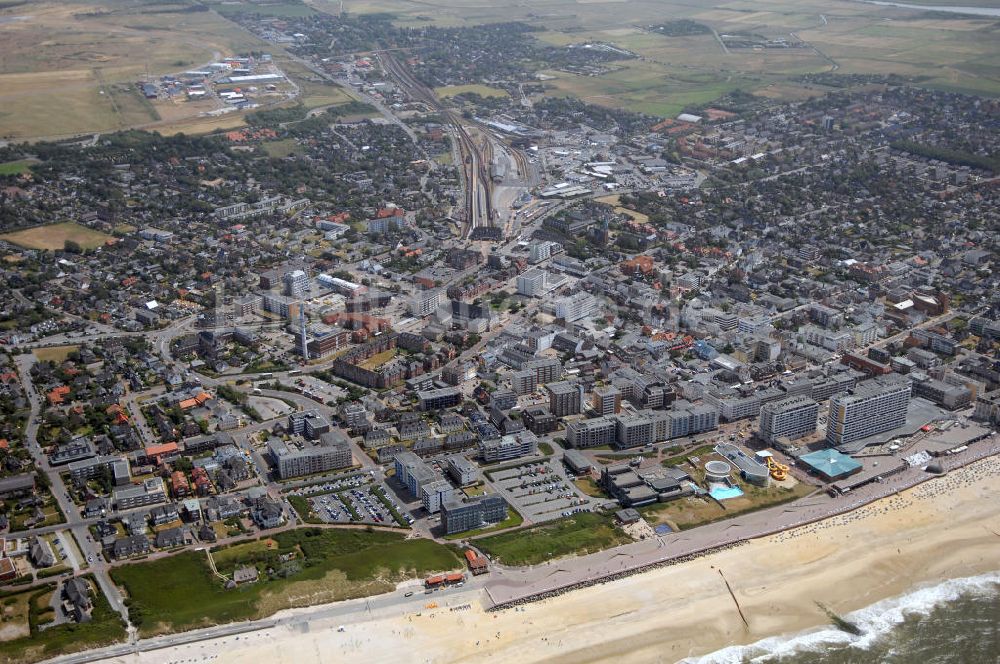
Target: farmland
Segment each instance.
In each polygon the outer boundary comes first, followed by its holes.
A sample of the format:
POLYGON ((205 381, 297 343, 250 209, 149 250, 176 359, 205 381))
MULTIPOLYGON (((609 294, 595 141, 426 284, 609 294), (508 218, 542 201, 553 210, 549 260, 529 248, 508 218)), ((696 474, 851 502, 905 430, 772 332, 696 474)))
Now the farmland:
POLYGON ((72 222, 65 222, 22 230, 0 235, 1 239, 26 249, 49 250, 63 250, 67 242, 75 242, 84 250, 89 250, 102 246, 114 237, 72 222))
MULTIPOLYGON (((929 87, 992 96, 1000 93, 1000 42, 991 31, 996 19, 867 5, 859 2, 829 6, 812 0, 754 3, 744 0, 719 6, 639 0, 620 3, 552 1, 540 15, 533 5, 501 5, 483 0, 434 0, 416 5, 395 0, 368 0, 344 3, 350 13, 391 12, 402 26, 457 26, 520 20, 545 28, 535 38, 556 46, 603 40, 638 53, 642 59, 618 63, 606 74, 591 76, 549 70, 548 94, 577 96, 591 103, 667 116, 738 89, 778 99, 801 99, 823 91, 799 79, 804 74, 833 71, 844 74, 897 74, 929 87), (801 48, 725 48, 716 34, 750 34, 803 41, 801 48), (665 34, 647 28, 685 19, 708 27, 716 33, 665 34)), ((0 9, 0 37, 6 47, 0 53, 0 137, 19 139, 68 136, 133 127, 200 133, 242 125, 242 116, 199 117, 201 102, 147 101, 136 91, 135 82, 145 71, 165 73, 202 65, 218 54, 269 50, 300 86, 303 105, 314 108, 347 102, 345 91, 312 75, 272 44, 265 44, 227 19, 242 13, 290 19, 320 12, 338 13, 341 3, 328 0, 269 2, 210 2, 202 12, 184 0, 161 0, 135 8, 121 0, 98 5, 87 0, 59 3, 49 0, 33 4, 29 17, 15 5, 0 9)), ((438 90, 444 98, 469 91, 485 96, 503 93, 483 85, 438 90)), ((989 7, 989 0, 952 3, 989 7)))
MULTIPOLYGON (((346 4, 350 12, 395 12, 399 25, 460 25, 521 20, 547 29, 534 35, 549 45, 566 45, 590 41, 607 41, 640 54, 641 60, 618 63, 618 70, 599 76, 584 76, 556 71, 544 72, 557 78, 548 82, 551 94, 576 96, 597 104, 671 116, 685 106, 705 103, 732 89, 759 92, 778 99, 800 99, 815 93, 815 87, 797 80, 803 74, 835 70, 839 73, 899 74, 936 88, 990 95, 1000 94, 1000 44, 991 31, 995 18, 940 14, 850 2, 832 6, 811 0, 753 3, 746 0, 715 6, 645 0, 631 0, 627 3, 580 3, 562 0, 546 3, 544 13, 533 5, 499 5, 481 0, 435 0, 415 6, 390 0, 368 0, 346 4), (797 38, 805 43, 803 48, 724 48, 713 33, 669 35, 646 30, 649 26, 685 19, 707 26, 719 34, 759 34, 771 38, 797 38)), ((334 11, 336 3, 313 0, 316 9, 334 11)), ((987 0, 977 3, 951 2, 955 5, 996 6, 987 0)), ((949 4, 924 0, 926 4, 949 4)))
MULTIPOLYGON (((190 3, 169 1, 145 3, 140 10, 121 0, 102 3, 81 1, 55 2, 48 0, 31 4, 30 12, 20 5, 0 9, 0 89, 0 137, 18 139, 67 136, 158 123, 161 113, 137 93, 135 81, 146 72, 165 73, 204 64, 220 53, 232 53, 262 47, 261 42, 213 12, 192 12, 190 3)), ((162 118, 176 121, 174 110, 166 107, 162 118)))

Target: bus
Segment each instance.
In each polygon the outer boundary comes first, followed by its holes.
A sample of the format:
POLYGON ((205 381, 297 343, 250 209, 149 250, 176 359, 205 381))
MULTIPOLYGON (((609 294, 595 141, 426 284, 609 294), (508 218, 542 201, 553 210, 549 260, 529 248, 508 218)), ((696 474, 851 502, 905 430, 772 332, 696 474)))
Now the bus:
POLYGON ((290 370, 288 373, 289 376, 294 376, 299 375, 303 372, 299 369, 293 369, 295 370, 290 370))

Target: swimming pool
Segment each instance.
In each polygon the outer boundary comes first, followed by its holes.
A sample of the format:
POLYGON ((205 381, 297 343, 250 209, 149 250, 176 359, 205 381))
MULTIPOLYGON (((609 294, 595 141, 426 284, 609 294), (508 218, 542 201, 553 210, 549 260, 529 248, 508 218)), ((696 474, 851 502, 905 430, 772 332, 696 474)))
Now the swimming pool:
POLYGON ((743 491, 737 487, 732 487, 716 486, 709 492, 712 497, 720 501, 739 497, 743 495, 743 491))

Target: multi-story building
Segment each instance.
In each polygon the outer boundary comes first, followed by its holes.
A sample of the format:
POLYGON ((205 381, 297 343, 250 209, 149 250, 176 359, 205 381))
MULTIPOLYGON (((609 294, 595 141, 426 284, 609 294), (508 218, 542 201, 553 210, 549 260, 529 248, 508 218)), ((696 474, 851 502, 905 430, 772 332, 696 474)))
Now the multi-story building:
POLYGON ((314 410, 296 412, 289 415, 288 426, 289 432, 296 435, 300 435, 308 439, 315 439, 327 432, 331 431, 331 425, 318 411, 314 410))
POLYGON ((719 412, 708 404, 696 406, 684 401, 677 401, 671 410, 667 412, 666 423, 667 430, 666 435, 663 439, 669 439, 697 434, 718 428, 719 412))
POLYGON ((551 290, 555 285, 549 274, 545 271, 537 268, 534 268, 522 274, 517 277, 517 289, 518 293, 530 297, 539 296, 551 290))
POLYGON ((285 273, 282 279, 284 290, 284 295, 295 298, 300 298, 308 294, 311 289, 309 275, 303 270, 299 269, 285 273))
POLYGON ((435 389, 418 391, 417 396, 419 403, 419 409, 423 411, 439 410, 456 406, 462 403, 462 392, 458 389, 453 387, 435 389))
POLYGON ((829 416, 827 428, 827 442, 832 446, 841 446, 900 427, 905 423, 912 389, 910 380, 897 374, 890 374, 859 383, 854 389, 833 396, 830 401, 829 416))
POLYGON ((537 449, 537 437, 529 431, 524 431, 516 434, 505 435, 498 439, 482 440, 479 445, 479 451, 483 461, 487 463, 510 460, 535 454, 537 449))
POLYGON ((618 413, 621 409, 621 392, 613 384, 594 387, 592 397, 592 407, 598 416, 611 415, 618 413))
MULTIPOLYGON (((307 337, 306 346, 309 359, 324 359, 341 349, 350 346, 351 334, 349 330, 319 324, 307 326, 307 337)), ((301 342, 296 345, 301 346, 301 342)))
POLYGON ((555 313, 557 317, 563 319, 568 322, 574 322, 594 315, 598 309, 598 303, 596 298, 589 293, 584 292, 580 292, 560 299, 555 303, 555 313))
POLYGON ((575 421, 567 425, 567 441, 572 447, 580 449, 613 444, 616 438, 617 418, 610 416, 604 416, 591 419, 575 421))
POLYGON ((536 406, 526 407, 522 412, 522 420, 526 428, 537 435, 543 435, 555 431, 558 427, 558 419, 544 406, 536 406))
POLYGON ((914 374, 913 395, 927 399, 950 410, 957 410, 965 407, 972 403, 974 396, 974 392, 965 385, 948 383, 944 380, 933 379, 922 374, 918 376, 914 374))
POLYGON ((446 534, 452 534, 477 528, 490 524, 502 522, 506 518, 507 508, 505 500, 500 496, 495 494, 475 497, 462 502, 454 498, 449 498, 443 501, 441 508, 441 521, 446 534))
POLYGON ((479 473, 477 467, 467 459, 461 456, 455 456, 448 457, 447 471, 458 486, 465 486, 475 484, 479 478, 479 473))
POLYGON ((911 331, 910 336, 914 340, 921 346, 929 349, 934 352, 949 355, 954 355, 958 344, 955 340, 930 330, 922 329, 917 328, 911 331))
POLYGON ((354 462, 349 441, 338 433, 328 432, 321 435, 317 441, 299 440, 287 442, 277 439, 268 440, 268 449, 279 478, 284 479, 349 467, 354 462))
POLYGON ((769 444, 774 445, 780 437, 791 440, 799 439, 816 431, 819 407, 816 401, 806 396, 799 395, 764 404, 761 409, 759 423, 760 437, 769 444))
POLYGON ((549 396, 549 410, 557 418, 580 414, 582 410, 583 394, 583 385, 563 381, 547 384, 546 389, 549 396))
POLYGON ((854 346, 854 338, 852 334, 846 331, 837 331, 811 325, 803 328, 801 332, 806 342, 835 352, 842 352, 851 348, 854 346))
POLYGON ((440 289, 418 290, 411 298, 408 305, 408 309, 411 315, 422 318, 435 312, 444 299, 444 292, 440 289))
POLYGON ((521 364, 520 370, 526 371, 530 371, 534 373, 537 385, 542 385, 557 380, 561 377, 563 369, 561 362, 556 358, 539 358, 535 359, 529 359, 521 364))
POLYGON ((548 259, 551 257, 551 243, 547 241, 542 241, 531 245, 529 252, 529 263, 536 264, 548 259))
POLYGON ((396 477, 407 489, 413 496, 419 498, 421 494, 421 488, 441 478, 421 459, 411 451, 404 451, 396 455, 394 459, 395 473, 396 477))
POLYGON ((112 494, 112 501, 118 511, 122 511, 144 506, 165 502, 167 496, 163 480, 157 477, 145 479, 142 484, 125 486, 114 490, 112 494))
MULTIPOLYGON (((647 411, 639 413, 617 416, 615 446, 621 448, 628 448, 639 447, 657 442, 657 426, 652 415, 653 411, 647 411)), ((660 415, 664 415, 661 411, 660 415)))
POLYGON ((813 380, 810 394, 811 398, 819 402, 825 401, 835 394, 852 388, 865 377, 865 374, 857 370, 845 367, 840 370, 835 370, 839 367, 833 367, 831 372, 813 380))
POLYGON ((515 372, 511 374, 511 389, 515 395, 523 395, 532 393, 538 388, 538 381, 536 371, 526 369, 515 372))
POLYGON ((454 495, 454 489, 451 484, 442 478, 437 478, 432 481, 424 484, 420 488, 419 497, 424 508, 431 514, 435 514, 439 512, 443 503, 454 495))
POLYGON ((364 404, 357 401, 346 403, 341 410, 341 416, 349 429, 357 429, 363 427, 368 424, 368 413, 364 404))

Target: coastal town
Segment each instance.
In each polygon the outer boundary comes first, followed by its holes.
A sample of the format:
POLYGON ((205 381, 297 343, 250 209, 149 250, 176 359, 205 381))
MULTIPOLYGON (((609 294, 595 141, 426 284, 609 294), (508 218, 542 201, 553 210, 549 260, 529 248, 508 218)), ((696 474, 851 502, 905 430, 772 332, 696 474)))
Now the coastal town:
MULTIPOLYGON (((37 649, 35 660, 99 646, 94 658, 156 652, 173 638, 216 639, 283 610, 370 596, 381 607, 431 608, 472 592, 485 611, 519 611, 525 604, 696 558, 845 514, 994 457, 1000 445, 1000 217, 997 100, 917 87, 892 77, 816 76, 824 94, 790 103, 734 92, 668 118, 545 95, 545 77, 522 63, 543 58, 547 67, 591 76, 637 54, 604 42, 540 48, 521 24, 411 30, 373 17, 246 17, 239 23, 320 79, 349 90, 353 101, 320 109, 276 104, 299 92, 269 53, 233 53, 202 69, 151 76, 135 83, 151 99, 213 100, 216 115, 247 112, 246 127, 198 136, 126 131, 71 141, 0 146, 0 162, 31 165, 0 176, 0 578, 5 607, 0 653, 37 649)), ((725 37, 727 48, 805 48, 801 44, 725 37)))

